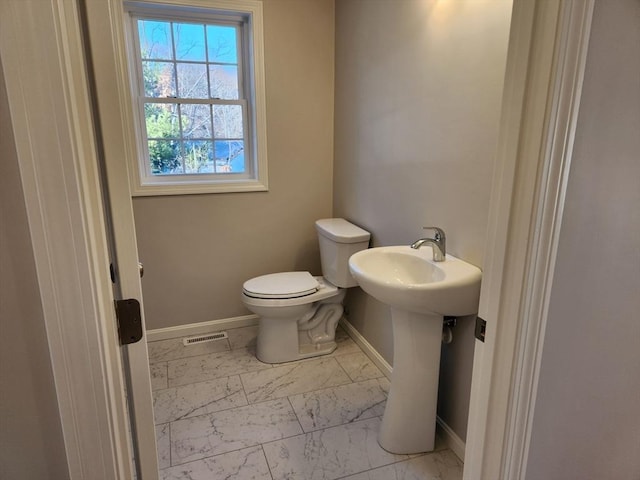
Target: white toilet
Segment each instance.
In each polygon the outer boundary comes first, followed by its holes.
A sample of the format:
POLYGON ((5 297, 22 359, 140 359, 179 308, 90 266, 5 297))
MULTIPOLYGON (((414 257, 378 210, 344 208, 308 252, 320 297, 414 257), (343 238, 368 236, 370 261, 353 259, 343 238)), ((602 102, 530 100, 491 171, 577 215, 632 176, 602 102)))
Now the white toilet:
POLYGON ((314 277, 308 272, 288 272, 265 275, 248 280, 243 285, 242 301, 248 309, 259 316, 259 329, 256 354, 259 360, 268 363, 282 363, 331 353, 336 349, 335 334, 337 325, 343 313, 343 301, 347 288, 358 285, 350 274, 348 263, 349 257, 356 252, 368 248, 370 233, 343 219, 320 219, 315 223, 318 234, 323 277, 314 277))

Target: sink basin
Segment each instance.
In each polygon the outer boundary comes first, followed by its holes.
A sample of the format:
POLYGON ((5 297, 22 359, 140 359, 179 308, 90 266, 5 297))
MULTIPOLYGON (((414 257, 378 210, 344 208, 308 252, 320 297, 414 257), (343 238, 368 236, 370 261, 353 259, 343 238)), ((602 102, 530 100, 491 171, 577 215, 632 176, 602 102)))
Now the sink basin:
POLYGON ((469 315, 477 312, 480 290, 481 272, 478 268, 448 254, 443 262, 434 262, 431 246, 424 246, 419 249, 413 249, 408 246, 390 246, 363 250, 351 256, 349 262, 351 272, 363 290, 375 298, 391 306, 413 312, 456 316, 469 315))
POLYGON ((378 437, 379 444, 387 451, 398 454, 412 454, 434 450, 440 354, 442 339, 443 317, 471 315, 477 313, 480 292, 481 270, 449 254, 443 262, 434 262, 432 247, 425 245, 418 250, 407 246, 394 246, 373 248, 356 253, 349 258, 350 270, 362 289, 373 297, 391 307, 394 355, 390 389, 378 437))

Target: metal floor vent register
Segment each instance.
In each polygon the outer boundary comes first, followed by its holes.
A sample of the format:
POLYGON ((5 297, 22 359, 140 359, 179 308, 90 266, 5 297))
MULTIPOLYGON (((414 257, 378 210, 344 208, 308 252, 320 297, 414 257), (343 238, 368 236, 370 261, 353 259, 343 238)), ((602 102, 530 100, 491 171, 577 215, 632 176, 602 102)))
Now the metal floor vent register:
POLYGON ((227 339, 228 337, 227 332, 216 332, 216 333, 200 335, 196 336, 188 337, 183 338, 183 345, 186 346, 208 342, 210 342, 227 339))

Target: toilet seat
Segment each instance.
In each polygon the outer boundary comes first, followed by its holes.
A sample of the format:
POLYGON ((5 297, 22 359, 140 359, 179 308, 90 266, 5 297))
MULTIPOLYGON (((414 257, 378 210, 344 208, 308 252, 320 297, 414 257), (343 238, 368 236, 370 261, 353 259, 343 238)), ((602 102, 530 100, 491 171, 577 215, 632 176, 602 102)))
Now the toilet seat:
POLYGON ((243 284, 243 293, 249 297, 261 299, 287 299, 303 297, 316 293, 320 287, 320 283, 308 272, 283 272, 281 273, 269 274, 250 279, 243 284))

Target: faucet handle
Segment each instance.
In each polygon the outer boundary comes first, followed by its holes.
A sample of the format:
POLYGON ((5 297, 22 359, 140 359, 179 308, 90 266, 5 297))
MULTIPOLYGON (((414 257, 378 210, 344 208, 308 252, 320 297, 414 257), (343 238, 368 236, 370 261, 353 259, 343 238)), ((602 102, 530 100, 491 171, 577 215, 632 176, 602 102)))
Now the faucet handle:
POLYGON ((435 240, 445 242, 446 238, 446 236, 444 230, 438 227, 432 226, 427 226, 423 227, 423 229, 435 230, 435 240))

